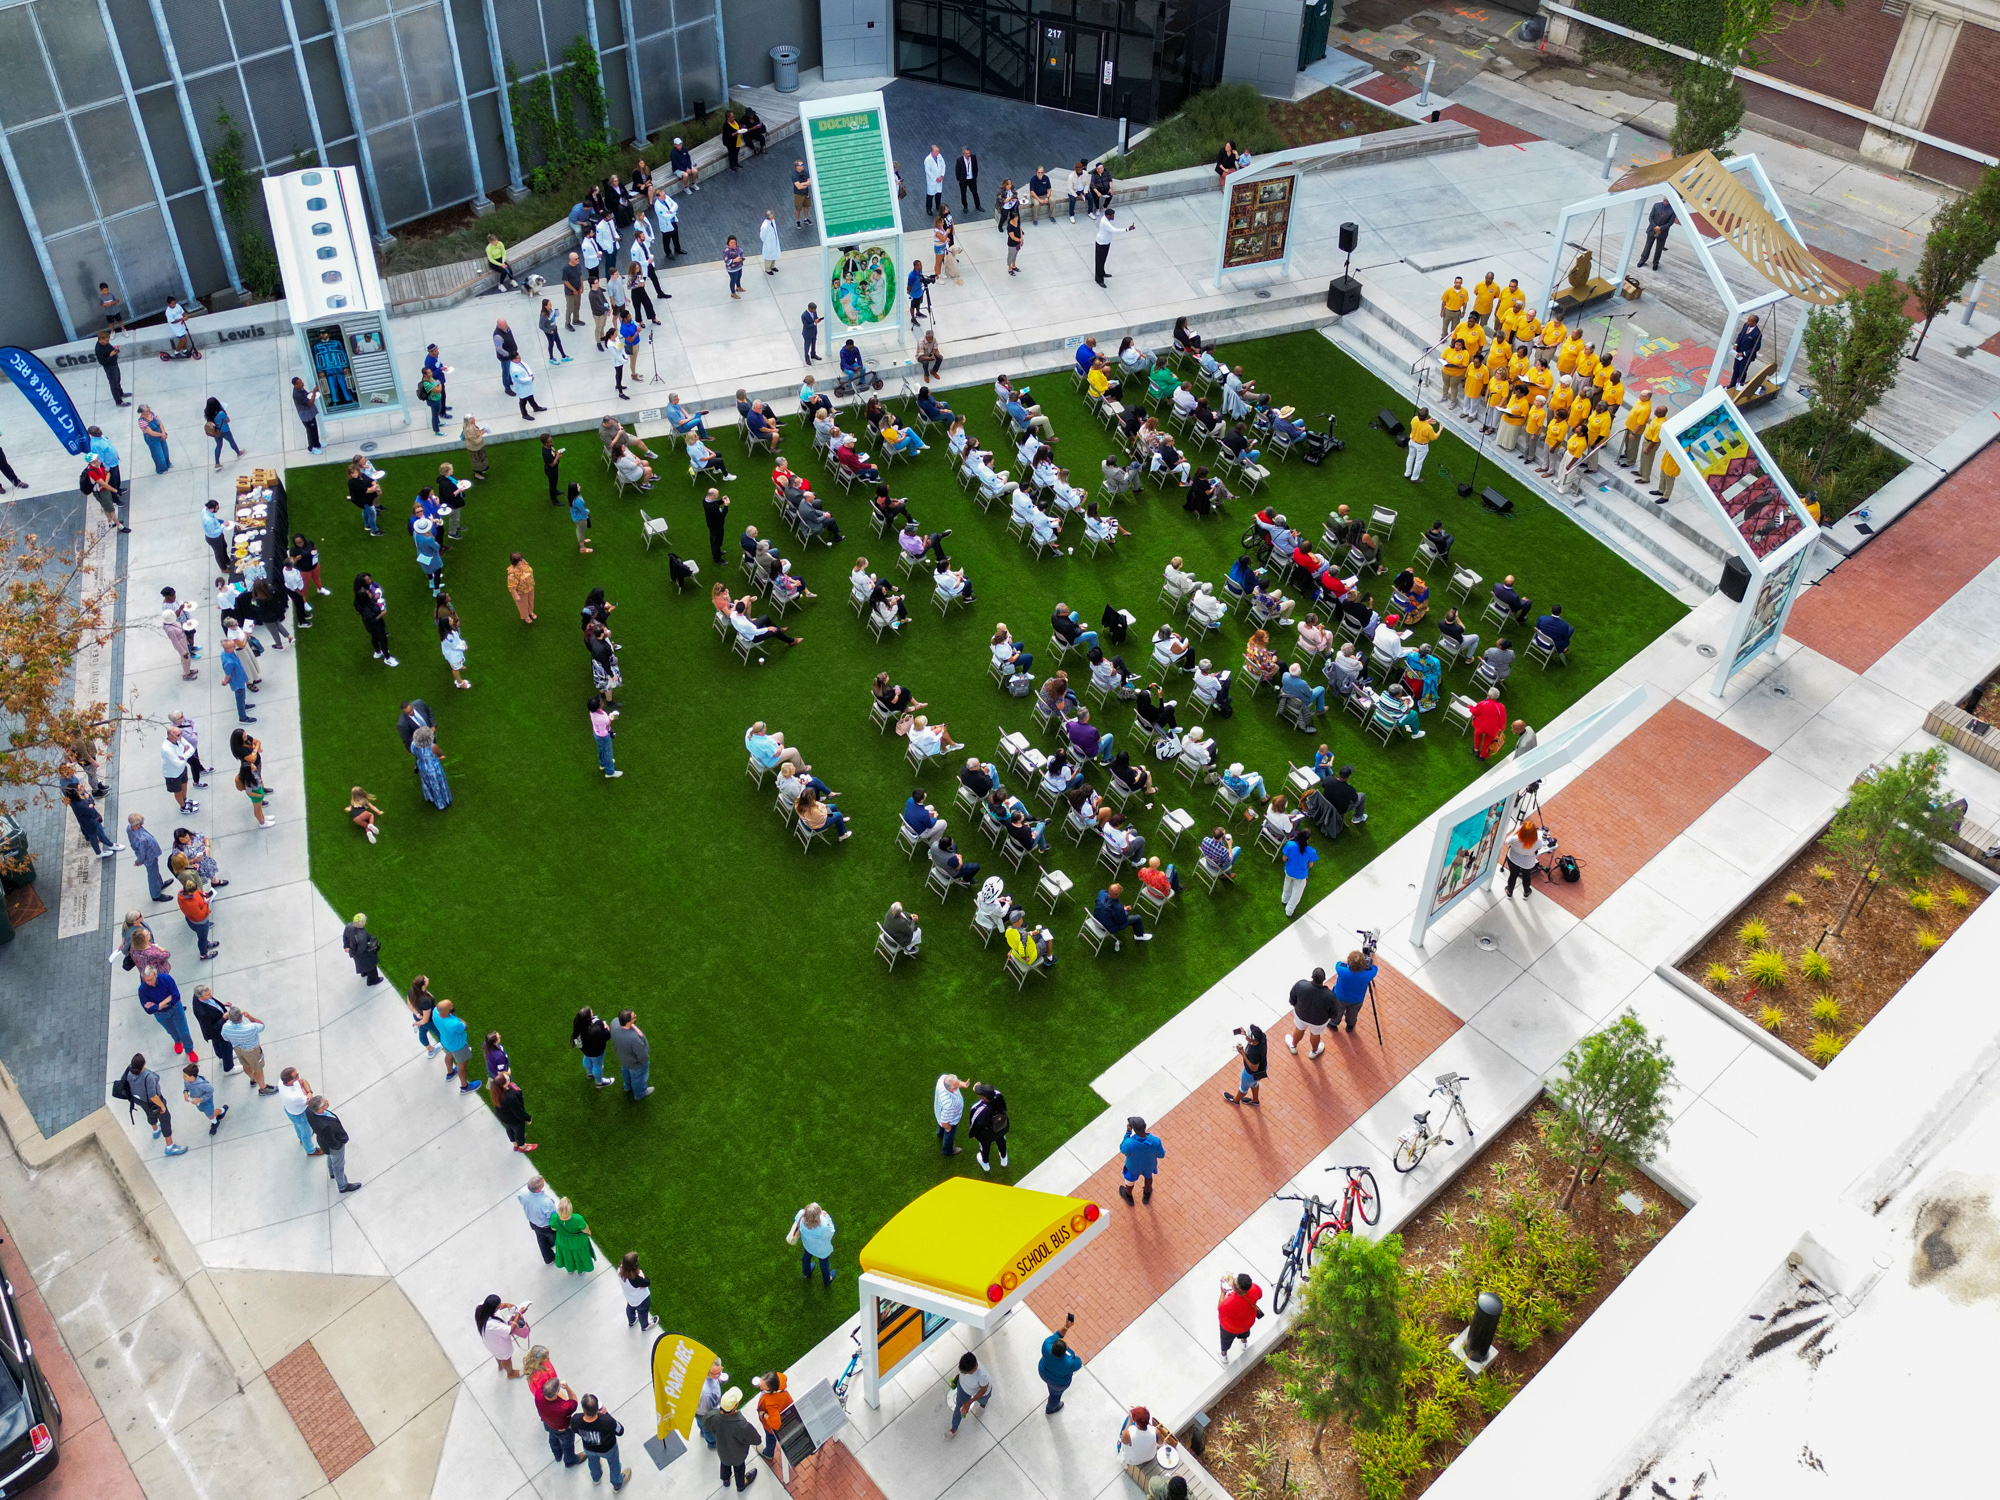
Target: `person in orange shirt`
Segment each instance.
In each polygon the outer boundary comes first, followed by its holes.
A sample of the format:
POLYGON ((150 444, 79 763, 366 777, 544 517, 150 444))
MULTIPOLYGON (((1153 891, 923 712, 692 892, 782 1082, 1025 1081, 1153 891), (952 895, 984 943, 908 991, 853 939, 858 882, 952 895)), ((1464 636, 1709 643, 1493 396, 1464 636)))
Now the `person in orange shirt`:
POLYGON ((1578 361, 1584 350, 1588 347, 1581 338, 1573 335, 1563 341, 1557 350, 1556 357, 1557 368, 1562 374, 1578 374, 1578 361))
POLYGON ((1541 464, 1536 471, 1546 477, 1553 477, 1562 458, 1569 430, 1569 422, 1563 413, 1555 411, 1552 403, 1551 414, 1546 424, 1545 435, 1546 445, 1541 464))
POLYGON ((1528 369, 1523 378, 1545 395, 1553 388, 1556 378, 1556 372, 1545 363, 1537 361, 1528 369))
POLYGON ((1624 384, 1615 369, 1607 364, 1598 371, 1598 387, 1602 395, 1602 402, 1615 412, 1622 408, 1625 398, 1624 384))
POLYGON ((1569 335, 1566 325, 1558 318, 1551 318, 1541 327, 1540 342, 1549 349, 1556 349, 1568 339, 1569 335))
POLYGON ((1533 312, 1524 306, 1514 326, 1514 336, 1520 342, 1532 346, 1537 342, 1543 325, 1533 312))
POLYGON ((1463 413, 1470 419, 1477 413, 1483 401, 1487 378, 1485 365, 1475 362, 1469 366, 1463 385, 1464 406, 1463 413))
POLYGON ((1562 377, 1555 384, 1552 390, 1549 403, 1552 416, 1558 416, 1566 414, 1575 396, 1573 381, 1570 377, 1562 377))
POLYGON ((1442 355, 1442 373, 1445 404, 1449 409, 1456 410, 1463 396, 1467 369, 1472 359, 1461 338, 1453 338, 1450 348, 1442 355))
POLYGON ((219 943, 212 943, 210 937, 212 922, 210 901, 201 888, 200 880, 193 873, 182 877, 182 889, 176 898, 187 925, 197 938, 200 958, 206 961, 219 951, 219 943))
POLYGON ((1653 458, 1659 447, 1664 424, 1669 409, 1664 402, 1656 400, 1652 408, 1652 417, 1643 430, 1636 475, 1642 486, 1650 486, 1653 458))
POLYGON ((1630 467, 1636 460, 1641 434, 1650 417, 1650 403, 1646 392, 1636 392, 1637 398, 1632 410, 1625 418, 1620 453, 1616 461, 1620 467, 1630 467))
POLYGON ((1489 270, 1473 289, 1472 296, 1474 316, 1483 323, 1491 312, 1502 291, 1495 280, 1494 273, 1489 270))
POLYGON ((1501 451, 1512 452, 1517 451, 1529 411, 1533 407, 1527 384, 1517 384, 1512 389, 1512 394, 1502 419, 1498 446, 1501 451))
POLYGON ((1468 296, 1462 277, 1455 277, 1451 286, 1443 292, 1440 306, 1441 336, 1448 339, 1456 326, 1462 319, 1463 309, 1467 306, 1468 296))
POLYGON ((1566 445, 1567 454, 1559 486, 1567 493, 1574 494, 1580 493, 1585 460, 1589 452, 1588 437, 1582 429, 1572 426, 1566 445))
POLYGON ((1651 491, 1660 506, 1664 507, 1671 497, 1675 482, 1680 470, 1671 450, 1660 453, 1660 483, 1658 488, 1651 491))
POLYGON ((1524 441, 1521 461, 1535 467, 1541 455, 1542 437, 1549 419, 1546 395, 1536 395, 1524 423, 1524 441))
POLYGON ((1469 317, 1453 331, 1453 337, 1464 342, 1466 348, 1471 356, 1476 360, 1487 339, 1486 333, 1479 323, 1469 317))
POLYGON ((1613 412, 1607 408, 1595 408, 1590 414, 1586 427, 1590 447, 1588 466, 1593 473, 1597 471, 1598 454, 1609 438, 1613 422, 1613 412))
POLYGON ((778 1452, 778 1437, 785 1415, 795 1404, 787 1389, 787 1377, 782 1371, 773 1371, 754 1378, 752 1385, 761 1392, 756 1401, 756 1410, 763 1437, 762 1455, 768 1464, 778 1452))
POLYGON ((1405 478, 1411 482, 1419 482, 1423 466, 1429 447, 1438 434, 1439 428, 1433 421, 1428 407, 1420 405, 1409 426, 1405 473, 1405 478))
POLYGON ((1489 434, 1498 432, 1503 414, 1511 398, 1511 388, 1504 368, 1490 376, 1487 386, 1486 410, 1482 415, 1482 429, 1489 434))

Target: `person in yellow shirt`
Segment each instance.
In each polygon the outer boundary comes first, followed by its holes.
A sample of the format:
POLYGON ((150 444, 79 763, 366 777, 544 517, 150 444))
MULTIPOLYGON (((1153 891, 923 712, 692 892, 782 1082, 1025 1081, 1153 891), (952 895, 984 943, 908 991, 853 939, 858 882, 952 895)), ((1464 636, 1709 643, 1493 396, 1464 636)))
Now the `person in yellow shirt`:
POLYGON ((1474 314, 1483 323, 1491 312, 1502 291, 1495 279, 1493 271, 1488 270, 1484 275, 1483 279, 1475 285, 1472 295, 1474 314))
POLYGON ((1651 417, 1650 404, 1646 392, 1637 392, 1637 401, 1625 419, 1621 448, 1617 461, 1619 467, 1631 467, 1636 460, 1641 434, 1651 417))
POLYGON ((1590 450, 1586 432, 1572 426, 1566 445, 1566 457, 1559 486, 1565 493, 1576 494, 1580 493, 1586 457, 1590 450))
POLYGON ((1602 363, 1594 347, 1584 341, 1577 360, 1577 372, 1580 378, 1590 381, 1601 389, 1601 382, 1597 379, 1602 363))
POLYGON ((1521 290, 1518 279, 1510 279, 1501 296, 1501 304, 1518 312, 1526 306, 1525 293, 1521 290))
POLYGON ((1531 466, 1537 466, 1541 454, 1542 436, 1549 420, 1546 395, 1536 395, 1524 422, 1524 440, 1521 460, 1531 466))
POLYGON ((1487 340, 1485 331, 1478 322, 1469 317, 1454 330, 1453 337, 1463 340, 1469 353, 1476 358, 1487 340))
POLYGON ((1450 338, 1453 330, 1462 319, 1463 309, 1467 306, 1468 294, 1464 286, 1462 277, 1455 277, 1452 284, 1442 295, 1440 309, 1442 338, 1450 338))
MULTIPOLYGON (((1671 449, 1660 454, 1660 480, 1659 487, 1651 492, 1661 506, 1665 506, 1671 497, 1675 481, 1680 471, 1671 449)), ((1815 514, 1815 521, 1819 517, 1815 514)))
POLYGON ((1497 369, 1506 369, 1511 356, 1510 346, 1504 339, 1496 339, 1487 348, 1485 357, 1490 367, 1497 369))
POLYGON ((1486 409, 1482 415, 1482 428, 1487 434, 1497 433, 1501 422, 1501 417, 1511 398, 1511 388, 1504 368, 1492 373, 1487 384, 1486 409))
POLYGON ((1420 482, 1421 473, 1430 444, 1435 440, 1439 429, 1431 420, 1428 406, 1420 406, 1409 426, 1404 477, 1411 483, 1420 482))
POLYGON ((1462 339, 1453 338, 1449 349, 1444 352, 1441 362, 1445 403, 1448 409, 1457 410, 1463 397, 1467 370, 1472 358, 1462 339))
POLYGON ((1539 338, 1543 326, 1535 314, 1524 306, 1514 326, 1514 337, 1523 344, 1534 345, 1539 338))
POLYGON ((1578 374, 1578 361, 1584 350, 1588 347, 1581 338, 1572 335, 1559 346, 1556 355, 1557 368, 1564 374, 1578 374))
POLYGON ((1534 362, 1524 352, 1515 352, 1508 361, 1510 379, 1517 383, 1524 379, 1534 362))
POLYGON ((1570 426, 1566 416, 1552 408, 1545 430, 1545 452, 1536 472, 1552 478, 1562 457, 1570 426))
POLYGON ((1532 404, 1528 387, 1524 384, 1515 384, 1506 410, 1502 417, 1498 445, 1499 451, 1513 452, 1518 450, 1525 423, 1532 404))
POLYGON ((1594 404, 1591 399, 1591 393, 1586 389, 1576 389, 1567 413, 1571 426, 1581 426, 1586 423, 1593 410, 1594 404))
POLYGON ((1101 400, 1105 398, 1111 384, 1111 380, 1104 360, 1100 357, 1093 366, 1087 378, 1087 386, 1091 394, 1101 400))
MULTIPOLYGON (((1615 412, 1622 408, 1625 398, 1625 388, 1615 369, 1605 366, 1609 373, 1609 378, 1600 380, 1599 385, 1603 403, 1615 412)), ((1599 375, 1603 375, 1604 371, 1600 370, 1599 375)))
POLYGON ((1545 363, 1537 362, 1529 368, 1524 377, 1527 382, 1535 387, 1545 395, 1554 387, 1556 372, 1545 363))
POLYGON ((1462 411, 1470 420, 1482 405, 1487 379, 1485 365, 1474 362, 1468 368, 1463 385, 1464 406, 1462 411))
POLYGON ((1553 386, 1549 403, 1552 416, 1565 415, 1574 398, 1573 380, 1569 377, 1561 377, 1553 386))
POLYGON ((1656 401, 1652 408, 1652 418, 1646 425, 1643 431, 1636 474, 1642 486, 1650 486, 1653 459, 1660 445, 1660 437, 1669 409, 1664 402, 1656 401))
POLYGON ((1541 328, 1540 341, 1545 348, 1556 349, 1568 339, 1569 333, 1567 328, 1560 318, 1551 318, 1541 328))
POLYGON ((1596 472, 1599 452, 1609 438, 1613 422, 1613 413, 1607 408, 1597 408, 1592 411, 1585 426, 1590 446, 1588 465, 1592 472, 1596 472))

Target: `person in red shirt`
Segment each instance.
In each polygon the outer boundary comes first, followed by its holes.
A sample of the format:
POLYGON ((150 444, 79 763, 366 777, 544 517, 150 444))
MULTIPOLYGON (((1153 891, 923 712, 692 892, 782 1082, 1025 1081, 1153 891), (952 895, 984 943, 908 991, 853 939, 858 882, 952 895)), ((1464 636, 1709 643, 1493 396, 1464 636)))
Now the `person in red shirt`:
POLYGON ((1482 761, 1490 757, 1502 741, 1506 724, 1506 710, 1499 698, 1499 689, 1489 689, 1485 698, 1473 706, 1470 716, 1476 753, 1482 761))
POLYGON ((1232 1343, 1242 1340, 1246 1347, 1255 1323, 1263 1314, 1259 1304, 1263 1291, 1247 1273, 1240 1273, 1232 1278, 1225 1276, 1221 1281, 1222 1295, 1217 1306, 1222 1358, 1227 1359, 1232 1343))
POLYGON ((549 1361, 546 1348, 537 1346, 530 1351, 526 1361, 529 1384, 537 1414, 543 1423, 553 1456, 567 1467, 573 1467, 585 1462, 575 1451, 575 1434, 569 1422, 578 1405, 575 1394, 560 1378, 549 1361))
POLYGON ((1137 877, 1141 884, 1155 891, 1163 901, 1177 893, 1179 888, 1177 874, 1171 865, 1163 867, 1160 859, 1155 856, 1149 858, 1145 866, 1138 870, 1137 877))
MULTIPOLYGON (((787 1388, 787 1376, 779 1370, 755 1378, 752 1383, 760 1392, 755 1404, 758 1420, 763 1432, 762 1455, 768 1464, 778 1452, 778 1438, 786 1413, 793 1408, 794 1402, 787 1388)), ((781 1481, 789 1476, 780 1474, 781 1481)))
POLYGON ((211 905, 207 896, 202 892, 199 879, 191 874, 183 879, 183 888, 176 898, 188 927, 197 936, 200 959, 209 960, 219 952, 220 944, 211 941, 210 935, 212 926, 211 905))

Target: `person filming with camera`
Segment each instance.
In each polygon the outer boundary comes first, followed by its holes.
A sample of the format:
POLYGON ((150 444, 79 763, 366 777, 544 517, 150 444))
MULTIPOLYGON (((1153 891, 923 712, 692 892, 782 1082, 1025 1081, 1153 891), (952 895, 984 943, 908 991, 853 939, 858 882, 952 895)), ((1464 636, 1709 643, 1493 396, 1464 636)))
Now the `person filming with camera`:
POLYGON ((1511 899, 1518 881, 1524 901, 1532 896, 1532 878, 1539 869, 1543 843, 1541 828, 1535 821, 1523 822, 1506 844, 1505 857, 1507 868, 1506 896, 1511 899))
POLYGON ((1336 1006, 1335 1025, 1343 1025, 1349 1034, 1355 1031, 1360 1010, 1379 971, 1374 961, 1374 949, 1364 935, 1364 948, 1352 951, 1345 960, 1336 964, 1333 991, 1336 1006))

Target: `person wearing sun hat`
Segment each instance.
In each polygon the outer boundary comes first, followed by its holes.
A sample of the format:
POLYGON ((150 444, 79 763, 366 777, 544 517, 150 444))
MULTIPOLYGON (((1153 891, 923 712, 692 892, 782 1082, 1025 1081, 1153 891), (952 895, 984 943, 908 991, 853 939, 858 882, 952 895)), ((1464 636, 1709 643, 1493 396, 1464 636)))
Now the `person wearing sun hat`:
POLYGON ((744 1491, 758 1476, 756 1469, 745 1471, 751 1451, 761 1446, 757 1430, 740 1410, 744 1395, 740 1388, 733 1386, 723 1393, 716 1415, 711 1419, 709 1429, 714 1439, 722 1484, 734 1483, 736 1491, 744 1491))

